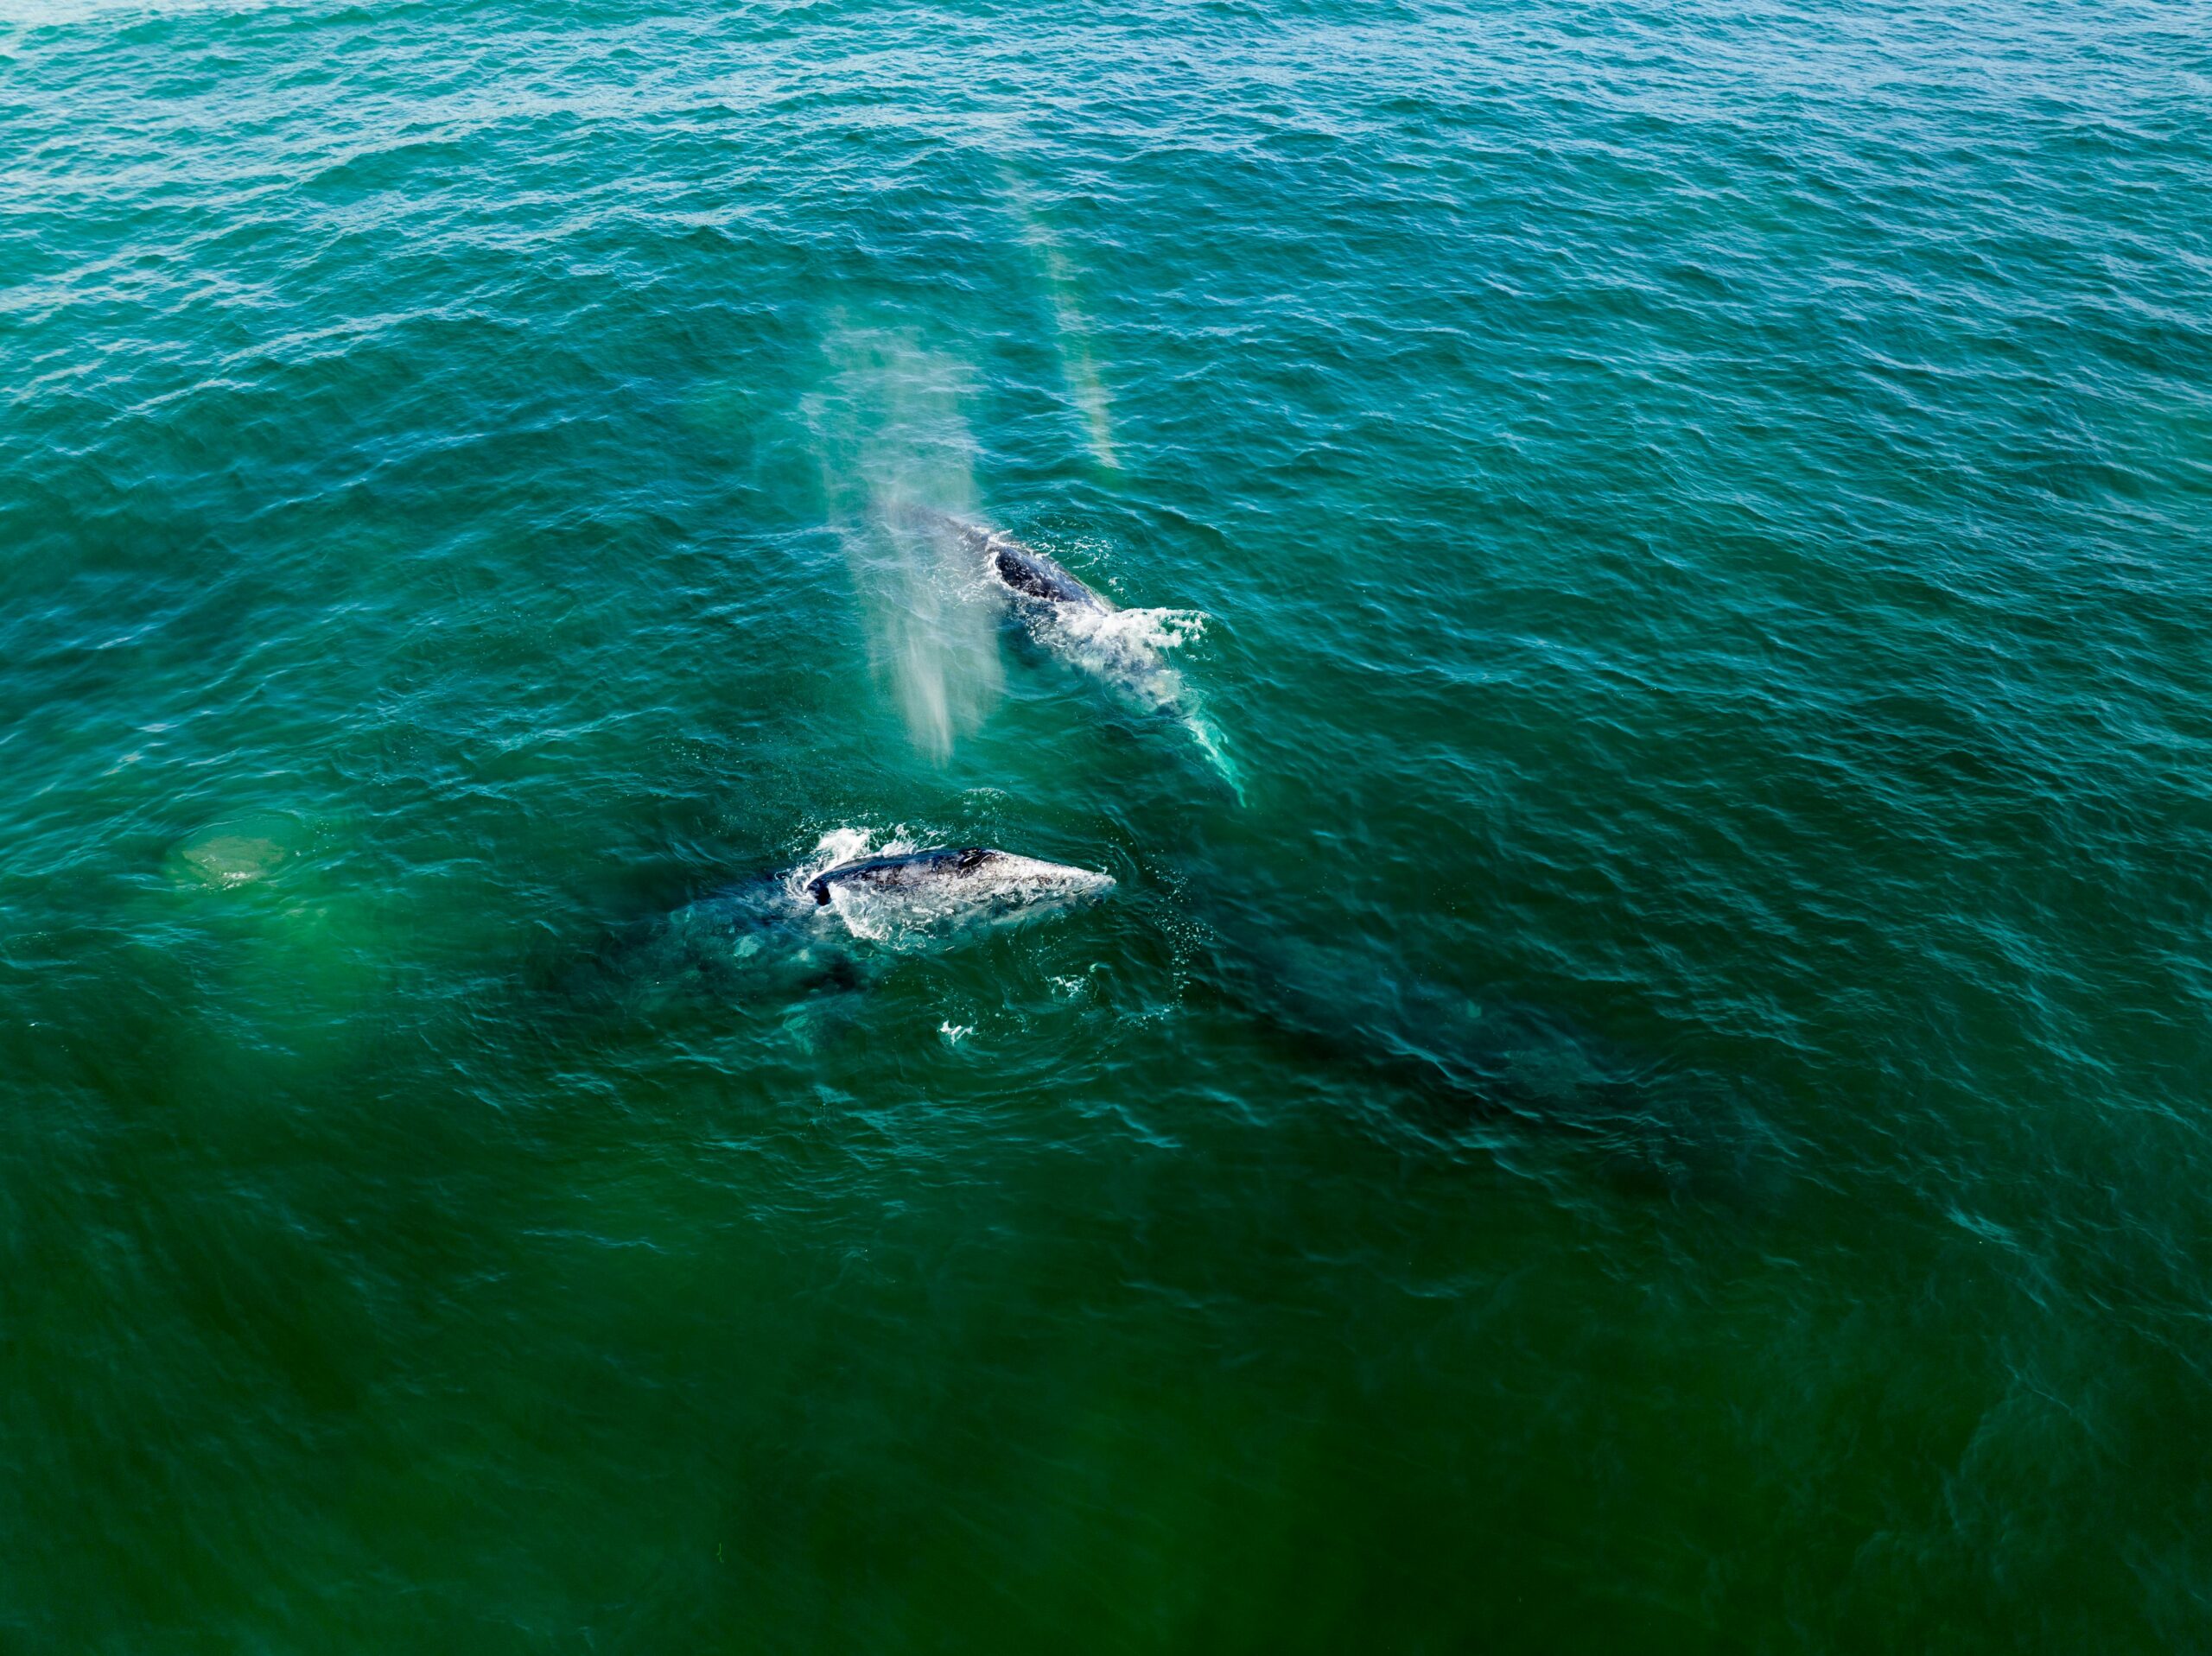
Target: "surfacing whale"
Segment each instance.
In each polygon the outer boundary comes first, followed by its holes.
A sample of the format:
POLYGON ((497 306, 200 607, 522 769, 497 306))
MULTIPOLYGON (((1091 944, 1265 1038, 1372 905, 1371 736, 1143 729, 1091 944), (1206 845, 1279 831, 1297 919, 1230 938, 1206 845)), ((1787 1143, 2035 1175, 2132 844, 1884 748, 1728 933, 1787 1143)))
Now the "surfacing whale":
POLYGON ((866 858, 836 865, 807 880, 804 889, 817 910, 830 910, 850 935, 867 941, 895 944, 1019 923, 1058 913, 1106 894, 1116 883, 1109 875, 981 847, 914 851, 866 858))
POLYGON ((1241 785, 1215 733, 1196 708, 1182 674, 1170 663, 1165 653, 1199 631, 1205 618, 1188 612, 1156 609, 1123 609, 1085 584, 1049 554, 1002 533, 926 507, 909 505, 899 510, 906 519, 955 538, 981 562, 986 579, 1001 592, 1033 639, 1135 706, 1171 720, 1188 730, 1210 761, 1241 796, 1241 785))
POLYGON ((982 846, 900 851, 763 876, 684 904, 623 953, 611 968, 620 999, 690 991, 742 1000, 795 998, 817 990, 857 988, 889 959, 1066 912, 1111 892, 1116 882, 1108 874, 982 846))

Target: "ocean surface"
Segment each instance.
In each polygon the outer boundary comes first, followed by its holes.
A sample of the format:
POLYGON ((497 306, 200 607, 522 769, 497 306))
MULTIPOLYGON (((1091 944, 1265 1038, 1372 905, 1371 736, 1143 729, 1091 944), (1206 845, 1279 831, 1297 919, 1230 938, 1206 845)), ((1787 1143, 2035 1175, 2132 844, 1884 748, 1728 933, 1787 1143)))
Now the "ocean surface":
POLYGON ((2192 1652, 2212 1646, 2212 20, 2201 3, 1230 0, 1148 5, 553 3, 4 4, 0 59, 0 1646, 12 1653, 2192 1652), (884 847, 978 843, 1111 874, 1113 893, 1084 910, 747 990, 652 966, 666 915, 744 882, 884 847), (1123 606, 1185 699, 1166 717, 1032 635, 921 506, 1019 536, 1123 606))

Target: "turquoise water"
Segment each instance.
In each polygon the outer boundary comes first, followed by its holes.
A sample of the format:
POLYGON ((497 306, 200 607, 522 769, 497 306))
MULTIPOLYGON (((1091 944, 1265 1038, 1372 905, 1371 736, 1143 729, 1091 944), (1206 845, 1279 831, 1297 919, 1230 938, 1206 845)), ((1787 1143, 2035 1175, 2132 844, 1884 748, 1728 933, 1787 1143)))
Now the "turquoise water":
POLYGON ((482 3, 118 8, 16 3, 0 36, 0 1643, 27 1651, 2167 1651, 2212 1643, 2212 1148, 2205 1129, 2212 953, 2212 35, 2199 6, 1212 3, 1138 9, 482 3), (1112 900, 1051 923, 877 962, 865 990, 618 1000, 577 993, 677 907, 825 844, 988 843, 1114 874, 1112 900), (1019 534, 1126 606, 1190 612, 1173 661, 1219 755, 1010 631, 960 558, 886 509, 912 500, 1019 534))

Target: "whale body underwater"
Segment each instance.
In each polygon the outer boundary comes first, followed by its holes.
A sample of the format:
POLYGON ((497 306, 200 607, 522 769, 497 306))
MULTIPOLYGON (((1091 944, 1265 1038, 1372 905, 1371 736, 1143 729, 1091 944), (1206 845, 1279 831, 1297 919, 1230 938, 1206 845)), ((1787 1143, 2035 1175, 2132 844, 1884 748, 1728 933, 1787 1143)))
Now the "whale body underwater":
MULTIPOLYGON (((1754 1196, 1770 1183, 1785 1155, 1771 1129, 1732 1088, 1669 1081, 1554 1016, 1487 998, 1480 1004, 1382 953, 1259 936, 1221 913, 1192 982, 1199 995, 1270 1030, 1311 1063, 1363 1069, 1387 1089, 1392 1112, 1414 1130, 1456 1135, 1468 1121, 1519 1121, 1584 1139, 1612 1172, 1639 1186, 1754 1196)), ((1069 914, 1116 891, 1112 875, 985 846, 890 851, 764 874, 683 904, 607 951, 568 982, 570 1000, 626 1018, 709 1004, 790 1018, 836 1019, 900 959, 1069 914)))

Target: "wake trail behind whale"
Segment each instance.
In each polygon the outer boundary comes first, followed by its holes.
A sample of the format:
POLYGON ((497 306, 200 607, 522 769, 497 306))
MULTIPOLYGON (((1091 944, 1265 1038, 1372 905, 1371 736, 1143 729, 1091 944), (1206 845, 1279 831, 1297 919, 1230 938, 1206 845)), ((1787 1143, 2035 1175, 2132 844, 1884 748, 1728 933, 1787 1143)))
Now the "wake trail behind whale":
POLYGON ((1095 676, 1118 687, 1129 698, 1171 718, 1185 731, 1240 806, 1246 803, 1243 782, 1218 727, 1205 715, 1186 679, 1166 654, 1204 638, 1209 618, 1200 611, 1161 607, 1086 610, 1068 606, 1039 624, 1065 656, 1095 676))

